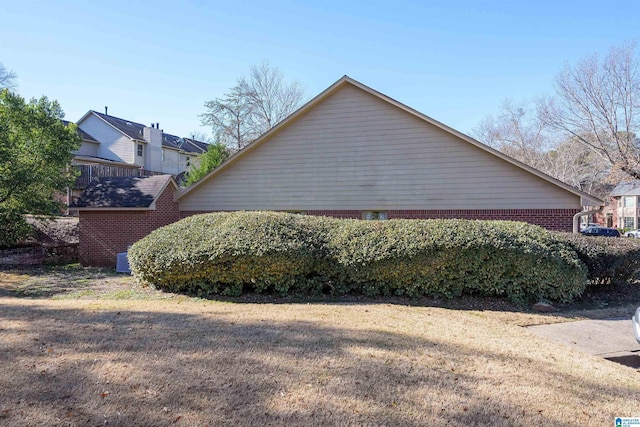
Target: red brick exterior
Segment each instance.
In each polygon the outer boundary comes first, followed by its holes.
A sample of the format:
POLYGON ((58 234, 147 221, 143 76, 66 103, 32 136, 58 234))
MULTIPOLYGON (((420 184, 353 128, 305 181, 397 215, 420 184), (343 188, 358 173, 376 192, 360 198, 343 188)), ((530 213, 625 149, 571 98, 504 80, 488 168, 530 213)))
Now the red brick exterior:
POLYGON ((387 211, 388 218, 435 219, 446 219, 448 218, 482 220, 508 220, 525 222, 541 226, 547 229, 555 231, 564 231, 571 232, 573 228, 573 216, 581 210, 579 209, 497 209, 495 210, 393 210, 387 211))
MULTIPOLYGON (((493 210, 386 210, 389 219, 399 218, 412 219, 450 219, 505 220, 520 221, 538 225, 550 230, 571 232, 573 228, 573 216, 581 209, 497 209, 493 210)), ((354 210, 310 210, 304 212, 309 215, 319 215, 340 218, 352 218, 361 219, 364 211, 354 210)), ((182 218, 197 214, 207 213, 202 211, 183 211, 179 213, 182 218)))
POLYGON ((80 264, 87 266, 94 266, 115 267, 116 263, 117 253, 126 251, 128 247, 157 228, 170 224, 180 219, 179 206, 173 199, 174 188, 170 183, 155 202, 155 210, 142 210, 138 211, 128 210, 111 210, 93 211, 81 210, 79 214, 79 244, 78 253, 80 264))
MULTIPOLYGON (((197 211, 179 211, 179 205, 173 199, 174 187, 169 185, 156 201, 156 209, 135 211, 127 210, 80 211, 79 229, 80 239, 78 254, 81 264, 89 266, 115 267, 117 253, 126 251, 128 247, 157 228, 167 225, 185 217, 206 212, 197 211)), ((388 218, 429 219, 450 218, 492 220, 510 220, 527 222, 555 231, 572 231, 572 218, 580 209, 498 209, 494 210, 386 210, 388 218)), ((312 210, 304 212, 309 215, 320 215, 341 218, 362 218, 364 212, 357 210, 312 210)))

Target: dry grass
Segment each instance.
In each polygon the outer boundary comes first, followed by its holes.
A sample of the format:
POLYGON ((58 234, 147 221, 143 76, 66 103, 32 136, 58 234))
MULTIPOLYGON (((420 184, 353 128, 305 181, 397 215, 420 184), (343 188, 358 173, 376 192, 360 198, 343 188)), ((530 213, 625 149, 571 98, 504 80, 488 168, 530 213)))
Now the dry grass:
POLYGON ((0 273, 0 359, 0 425, 342 425, 436 425, 593 426, 612 425, 614 417, 640 414, 640 374, 633 369, 577 352, 537 337, 515 324, 536 315, 514 312, 510 313, 371 303, 236 303, 191 299, 137 288, 130 280, 112 276, 89 278, 75 286, 60 284, 51 287, 64 290, 54 293, 43 292, 40 298, 17 298, 16 287, 46 289, 46 272, 39 276, 28 272, 0 273), (103 296, 130 290, 132 298, 108 299, 103 296), (78 288, 90 290, 95 282, 95 295, 77 295, 78 288))

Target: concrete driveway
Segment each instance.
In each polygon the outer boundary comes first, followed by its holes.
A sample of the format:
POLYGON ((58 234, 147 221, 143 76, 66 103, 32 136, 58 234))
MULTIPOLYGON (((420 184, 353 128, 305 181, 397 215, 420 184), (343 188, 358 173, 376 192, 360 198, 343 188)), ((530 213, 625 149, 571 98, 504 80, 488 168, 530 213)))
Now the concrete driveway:
POLYGON ((632 323, 630 318, 613 318, 600 320, 585 320, 553 324, 532 326, 527 328, 532 332, 537 335, 562 344, 580 351, 597 356, 638 369, 640 368, 640 345, 636 342, 633 331, 632 323))

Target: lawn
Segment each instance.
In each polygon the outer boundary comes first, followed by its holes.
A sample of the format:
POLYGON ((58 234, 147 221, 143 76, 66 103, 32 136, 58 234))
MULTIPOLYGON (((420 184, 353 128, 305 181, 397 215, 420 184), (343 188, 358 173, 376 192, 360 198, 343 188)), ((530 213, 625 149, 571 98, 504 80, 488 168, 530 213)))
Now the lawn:
POLYGON ((578 314, 540 315, 507 306, 489 310, 477 299, 478 307, 443 308, 402 300, 357 300, 285 301, 259 297, 232 301, 210 301, 163 293, 136 285, 131 278, 91 269, 71 268, 0 272, 0 425, 271 425, 278 426, 345 425, 555 426, 612 426, 614 417, 640 415, 640 373, 631 368, 581 353, 535 336, 521 325, 565 320, 578 314))

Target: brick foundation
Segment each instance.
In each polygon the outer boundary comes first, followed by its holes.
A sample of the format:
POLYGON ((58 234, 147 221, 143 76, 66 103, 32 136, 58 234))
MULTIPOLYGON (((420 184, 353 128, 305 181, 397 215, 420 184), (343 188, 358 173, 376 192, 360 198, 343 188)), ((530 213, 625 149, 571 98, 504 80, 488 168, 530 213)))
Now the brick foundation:
POLYGON ((173 199, 173 185, 168 185, 156 201, 156 210, 129 210, 116 211, 112 210, 95 211, 81 210, 79 216, 79 260, 82 265, 89 266, 115 267, 117 253, 126 251, 128 247, 157 228, 170 224, 180 219, 179 206, 173 199))
POLYGON ((47 246, 36 244, 26 247, 19 247, 0 250, 0 265, 4 266, 13 265, 27 265, 50 264, 64 264, 78 261, 78 243, 69 243, 64 244, 47 246))
POLYGON ((388 218, 431 219, 460 219, 483 220, 505 220, 526 222, 531 224, 538 225, 550 230, 571 232, 573 228, 573 216, 581 210, 579 209, 500 209, 498 210, 393 210, 387 211, 388 218))
MULTIPOLYGON (((498 209, 492 210, 386 210, 389 219, 459 219, 482 220, 508 220, 525 222, 541 226, 550 230, 571 232, 573 228, 573 216, 581 209, 498 209)), ((308 215, 318 215, 339 218, 350 218, 361 219, 364 211, 354 210, 309 210, 304 212, 308 215)), ((182 211, 179 215, 183 218, 194 215, 208 212, 202 211, 182 211)))

